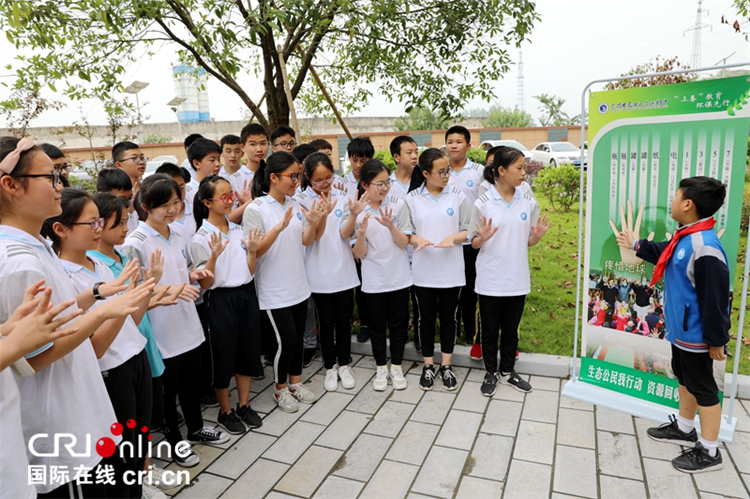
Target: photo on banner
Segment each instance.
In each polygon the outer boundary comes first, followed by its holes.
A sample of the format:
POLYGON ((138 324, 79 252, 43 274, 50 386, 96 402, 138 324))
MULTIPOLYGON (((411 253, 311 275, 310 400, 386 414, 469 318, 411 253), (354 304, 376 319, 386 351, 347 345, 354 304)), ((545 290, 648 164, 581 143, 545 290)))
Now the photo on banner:
MULTIPOLYGON (((678 226, 669 214, 672 200, 682 179, 697 176, 709 176, 727 184, 727 196, 724 204, 715 215, 717 232, 728 258, 730 282, 734 283, 750 123, 750 86, 747 76, 712 78, 686 83, 595 92, 589 94, 589 163, 587 183, 585 270, 589 292, 584 297, 580 381, 646 401, 673 408, 679 407, 678 383, 672 371, 670 343, 664 339, 665 329, 662 306, 664 298, 663 284, 650 285, 654 266, 636 257, 635 252, 618 246, 615 233, 626 228, 635 232, 636 237, 661 241, 669 239, 678 226)), ((726 362, 714 362, 714 377, 722 392, 726 362)))

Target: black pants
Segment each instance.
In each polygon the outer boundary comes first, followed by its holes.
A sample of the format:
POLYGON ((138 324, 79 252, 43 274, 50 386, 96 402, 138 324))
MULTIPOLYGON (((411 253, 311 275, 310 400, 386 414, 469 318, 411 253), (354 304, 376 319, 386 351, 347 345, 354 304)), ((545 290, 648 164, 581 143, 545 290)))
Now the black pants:
POLYGON ((417 338, 419 333, 418 330, 418 326, 420 318, 420 314, 416 296, 415 288, 413 285, 410 289, 411 303, 411 311, 412 323, 415 333, 415 338, 417 338))
POLYGON ((278 309, 261 311, 261 328, 269 329, 276 339, 277 347, 273 361, 275 381, 278 384, 286 384, 289 376, 297 376, 302 374, 303 354, 303 343, 307 310, 307 299, 295 305, 278 309))
POLYGON ((179 429, 177 414, 176 400, 178 396, 188 432, 193 433, 198 431, 204 426, 201 412, 200 395, 201 366, 203 352, 201 344, 193 349, 172 358, 163 359, 165 370, 163 375, 164 393, 164 413, 165 421, 164 430, 165 436, 174 451, 174 446, 183 439, 179 429))
MULTIPOLYGON (((102 499, 108 499, 107 493, 107 489, 103 483, 96 483, 96 471, 102 467, 103 463, 100 462, 94 469, 89 472, 88 479, 93 483, 77 485, 75 479, 45 494, 38 494, 36 498, 53 499, 88 499, 93 498, 102 499)), ((75 471, 69 470, 70 476, 75 477, 75 471)))
POLYGON ((209 337, 209 323, 207 313, 207 301, 204 294, 204 301, 200 304, 195 306, 200 320, 204 335, 204 341, 201 345, 201 370, 199 380, 199 392, 201 397, 211 394, 213 394, 212 385, 212 373, 210 368, 211 364, 211 353, 209 337))
POLYGON ((325 369, 331 369, 335 364, 348 366, 351 349, 351 318, 353 306, 353 289, 328 294, 318 293, 312 293, 319 320, 319 334, 325 369))
POLYGON ((472 248, 470 244, 463 245, 463 250, 466 284, 462 289, 460 301, 461 305, 461 315, 463 323, 465 339, 468 346, 473 343, 482 344, 481 337, 482 325, 480 320, 477 320, 477 295, 475 292, 476 270, 476 261, 479 250, 472 248))
POLYGON ((498 297, 478 295, 480 314, 480 319, 482 326, 482 352, 486 370, 493 373, 498 371, 497 359, 498 347, 498 335, 500 331, 500 359, 499 372, 508 373, 513 370, 515 362, 515 354, 518 344, 518 329, 523 312, 526 295, 516 296, 498 297))
POLYGON ((152 377, 152 406, 151 423, 149 427, 152 428, 163 427, 164 419, 164 395, 163 374, 158 377, 152 377))
POLYGON ((401 365, 403 358, 404 347, 408 336, 409 304, 409 287, 404 289, 381 293, 365 293, 365 297, 368 304, 368 310, 370 314, 369 320, 370 338, 374 357, 378 366, 385 366, 387 362, 386 326, 389 332, 391 360, 392 364, 401 365))
POLYGON ((103 379, 118 422, 123 425, 122 441, 121 445, 126 442, 132 445, 132 449, 125 449, 121 458, 119 448, 111 457, 103 459, 102 464, 111 464, 115 471, 114 477, 115 485, 106 485, 108 498, 142 498, 142 486, 137 483, 130 485, 124 483, 123 479, 125 471, 131 471, 130 477, 134 479, 144 467, 145 455, 138 457, 139 439, 141 440, 141 448, 146 450, 148 442, 148 433, 141 432, 141 428, 150 424, 152 409, 152 385, 150 365, 145 350, 142 351, 119 366, 102 372, 103 379), (126 423, 131 419, 136 422, 135 428, 129 428, 126 423))
MULTIPOLYGON (((360 328, 363 326, 369 326, 368 309, 369 305, 365 296, 366 294, 362 292, 361 285, 356 287, 356 301, 358 310, 358 314, 360 321, 360 328)), ((362 281, 361 262, 360 260, 356 260, 355 267, 356 265, 357 274, 360 282, 362 281)))
POLYGON ((451 354, 453 353, 457 332, 456 322, 459 300, 461 293, 461 287, 445 288, 428 288, 413 286, 420 312, 419 317, 418 329, 424 357, 432 357, 434 352, 436 321, 439 314, 440 322, 440 345, 442 353, 451 354))

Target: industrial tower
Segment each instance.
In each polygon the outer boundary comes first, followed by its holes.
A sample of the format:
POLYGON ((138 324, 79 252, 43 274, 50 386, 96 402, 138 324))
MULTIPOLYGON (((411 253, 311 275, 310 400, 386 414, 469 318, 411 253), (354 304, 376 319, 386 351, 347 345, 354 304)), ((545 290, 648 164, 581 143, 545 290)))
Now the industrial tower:
POLYGON ((525 111, 525 103, 524 94, 525 96, 524 84, 523 67, 522 50, 519 49, 518 71, 517 84, 517 100, 516 107, 521 111, 525 111))

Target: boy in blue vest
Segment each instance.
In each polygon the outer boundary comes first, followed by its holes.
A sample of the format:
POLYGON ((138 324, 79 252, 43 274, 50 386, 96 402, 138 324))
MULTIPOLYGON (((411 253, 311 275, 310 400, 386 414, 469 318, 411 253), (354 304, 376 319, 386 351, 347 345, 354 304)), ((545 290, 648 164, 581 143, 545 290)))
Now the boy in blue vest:
POLYGON ((725 347, 729 340, 729 298, 730 284, 727 257, 713 228, 715 221, 712 216, 724 204, 727 187, 714 179, 706 177, 692 177, 681 181, 671 206, 671 217, 680 224, 670 242, 636 241, 633 232, 623 231, 616 237, 620 246, 634 249, 638 257, 655 264, 652 286, 664 276, 666 339, 672 343, 672 369, 679 383, 679 415, 663 425, 647 430, 649 437, 655 440, 690 447, 671 462, 678 471, 689 473, 719 470, 724 466, 718 447, 718 438, 722 414, 718 396, 718 388, 713 376, 713 361, 725 360, 725 347), (699 439, 693 424, 696 411, 700 414, 701 437, 699 439))

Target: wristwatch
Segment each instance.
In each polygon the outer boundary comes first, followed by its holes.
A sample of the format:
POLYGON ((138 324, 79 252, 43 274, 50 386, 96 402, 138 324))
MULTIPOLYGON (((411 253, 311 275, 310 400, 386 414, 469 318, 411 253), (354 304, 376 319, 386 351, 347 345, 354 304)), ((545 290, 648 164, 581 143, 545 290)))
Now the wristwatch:
POLYGON ((102 284, 106 284, 103 282, 97 282, 93 287, 93 294, 96 300, 103 300, 106 298, 103 296, 99 293, 99 289, 102 284))

